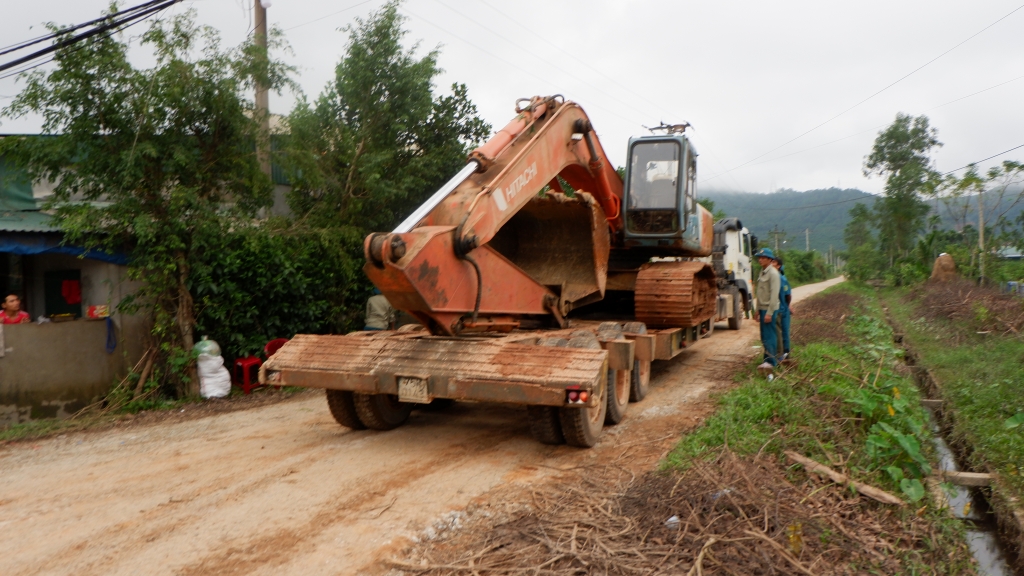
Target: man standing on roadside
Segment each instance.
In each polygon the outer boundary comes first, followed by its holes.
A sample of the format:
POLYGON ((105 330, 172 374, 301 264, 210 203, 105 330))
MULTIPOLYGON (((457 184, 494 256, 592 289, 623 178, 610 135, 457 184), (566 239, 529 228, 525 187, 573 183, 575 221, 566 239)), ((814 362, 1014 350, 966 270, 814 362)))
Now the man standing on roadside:
POLYGON ((755 254, 762 269, 757 281, 756 293, 757 297, 760 332, 762 342, 764 349, 764 362, 758 366, 758 371, 770 376, 778 362, 779 336, 778 332, 779 318, 777 313, 780 306, 781 278, 779 272, 773 265, 775 257, 771 249, 766 248, 760 250, 755 254))
POLYGON ((790 285, 785 275, 783 262, 781 258, 776 257, 773 264, 778 270, 780 274, 781 287, 780 291, 779 324, 779 348, 781 352, 779 356, 779 362, 784 363, 789 359, 790 349, 790 333, 791 305, 792 294, 790 285))

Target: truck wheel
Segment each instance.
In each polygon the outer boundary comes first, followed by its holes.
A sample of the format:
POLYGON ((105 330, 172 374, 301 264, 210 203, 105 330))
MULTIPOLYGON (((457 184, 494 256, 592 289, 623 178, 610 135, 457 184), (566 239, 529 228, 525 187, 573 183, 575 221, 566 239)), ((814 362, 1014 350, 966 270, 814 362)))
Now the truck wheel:
POLYGON ((531 435, 538 441, 544 444, 553 445, 559 445, 565 443, 565 438, 563 435, 557 407, 547 406, 527 406, 528 417, 531 435))
POLYGON ((398 396, 387 394, 365 394, 355 393, 353 396, 356 413, 360 421, 368 428, 375 430, 391 430, 403 424, 408 418, 412 409, 412 405, 398 401, 398 396))
POLYGON ((568 445, 579 447, 588 448, 595 445, 604 426, 607 409, 607 379, 599 382, 597 386, 592 392, 592 406, 584 408, 564 407, 559 409, 562 432, 568 445))
POLYGON ((732 316, 728 320, 728 328, 731 330, 739 330, 741 324, 743 311, 743 307, 740 300, 743 294, 735 290, 734 292, 732 316))
POLYGON ((644 399, 648 393, 649 389, 651 366, 651 362, 637 359, 634 363, 634 367, 631 373, 630 402, 638 402, 644 399))
POLYGON ((607 407, 605 419, 605 424, 610 425, 614 425, 620 423, 623 419, 630 400, 631 384, 631 371, 621 370, 608 370, 608 379, 607 407))
POLYGON ((351 391, 326 389, 326 394, 327 402, 331 413, 335 420, 343 426, 356 430, 361 430, 367 428, 357 415, 354 403, 353 394, 351 391))

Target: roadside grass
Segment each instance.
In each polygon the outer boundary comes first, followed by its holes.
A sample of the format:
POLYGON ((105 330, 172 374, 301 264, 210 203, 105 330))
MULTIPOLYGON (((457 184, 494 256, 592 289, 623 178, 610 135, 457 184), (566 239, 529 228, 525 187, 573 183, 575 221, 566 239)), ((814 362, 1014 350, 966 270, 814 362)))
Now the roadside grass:
POLYGON ((937 380, 946 410, 953 411, 955 424, 948 441, 969 449, 960 451, 971 454, 969 465, 999 473, 1015 497, 1024 499, 1024 341, 1019 334, 1001 334, 995 331, 980 335, 970 320, 953 321, 930 314, 927 293, 912 289, 890 289, 882 292, 882 297, 889 307, 891 315, 904 334, 905 341, 916 354, 919 365, 930 369, 937 380))
MULTIPOLYGON (((841 303, 848 310, 828 310, 835 334, 813 333, 811 341, 795 342, 794 355, 799 362, 770 382, 755 373, 756 359, 736 377, 741 386, 719 397, 719 409, 697 430, 684 437, 663 463, 663 467, 685 470, 701 462, 713 461, 725 448, 741 456, 776 459, 796 477, 802 477, 782 453, 791 449, 858 480, 897 494, 912 505, 893 512, 908 526, 914 514, 926 518, 933 531, 928 537, 893 552, 909 573, 972 573, 971 559, 966 547, 963 524, 927 503, 927 494, 922 481, 929 472, 932 453, 927 415, 919 403, 920 395, 896 345, 873 290, 843 282, 796 307, 793 323, 815 321, 800 313, 800 308, 826 310, 831 302, 841 303)), ((882 506, 871 502, 864 506, 882 506)))

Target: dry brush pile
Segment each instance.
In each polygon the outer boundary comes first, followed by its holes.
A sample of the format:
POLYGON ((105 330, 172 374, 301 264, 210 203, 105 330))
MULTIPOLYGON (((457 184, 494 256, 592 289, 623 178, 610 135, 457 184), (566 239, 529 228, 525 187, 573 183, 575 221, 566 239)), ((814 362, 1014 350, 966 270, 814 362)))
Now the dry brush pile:
POLYGON ((967 280, 959 279, 948 282, 930 282, 924 285, 922 291, 916 291, 904 296, 909 301, 916 301, 919 313, 929 319, 942 319, 962 323, 980 333, 996 333, 1006 335, 1020 336, 1024 329, 1024 300, 1018 296, 1001 292, 995 288, 979 285, 967 280))
POLYGON ((910 511, 875 504, 819 477, 786 470, 773 457, 742 459, 725 450, 713 461, 700 463, 683 472, 651 473, 639 479, 624 478, 621 469, 589 467, 559 483, 532 492, 528 505, 497 526, 477 530, 471 525, 440 540, 420 543, 405 561, 391 563, 397 571, 409 574, 604 574, 613 575, 646 574, 727 575, 904 573, 900 554, 912 549, 921 565, 930 565, 947 551, 928 549, 935 538, 930 524, 910 511))

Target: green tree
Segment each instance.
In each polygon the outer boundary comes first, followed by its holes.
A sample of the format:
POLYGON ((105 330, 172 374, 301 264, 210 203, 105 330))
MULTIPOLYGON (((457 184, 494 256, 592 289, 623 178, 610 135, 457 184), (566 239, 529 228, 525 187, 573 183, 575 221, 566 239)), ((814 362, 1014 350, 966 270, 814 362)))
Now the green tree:
POLYGON ((293 175, 292 207, 305 223, 317 227, 340 227, 359 237, 357 249, 361 251, 362 234, 392 228, 465 164, 470 147, 488 136, 491 127, 479 118, 463 84, 453 84, 451 95, 435 96, 431 86, 439 72, 436 48, 418 59, 414 47, 407 50, 402 46, 404 17, 397 12, 399 1, 392 0, 365 21, 360 19, 349 29, 349 46, 336 68, 336 78, 312 105, 302 100, 288 118, 292 137, 286 153, 293 175))
POLYGON ((851 280, 864 281, 875 277, 881 269, 883 263, 883 259, 877 248, 877 240, 873 232, 875 214, 862 204, 858 204, 849 210, 850 220, 844 229, 843 238, 848 250, 843 254, 846 261, 846 274, 851 280))
POLYGON ((130 257, 129 277, 145 282, 132 300, 122 303, 125 309, 152 313, 154 335, 161 353, 164 381, 176 386, 178 394, 198 393, 192 353, 195 313, 190 284, 192 271, 229 228, 245 226, 261 207, 270 205, 272 185, 259 169, 254 150, 259 128, 252 104, 245 98, 258 74, 275 87, 283 85, 288 69, 267 59, 266 51, 248 43, 234 50, 222 50, 215 30, 197 25, 192 12, 155 22, 142 37, 142 45, 151 49, 155 62, 151 68, 135 68, 128 58, 128 44, 114 35, 58 50, 53 71, 28 73, 25 88, 2 113, 8 118, 40 114, 47 137, 3 140, 4 150, 36 179, 57 182, 49 206, 70 242, 111 250, 124 250, 130 257))
POLYGON ((712 213, 714 221, 718 221, 729 216, 723 210, 716 210, 715 200, 705 197, 698 199, 698 203, 712 213))
POLYGON ((937 130, 931 127, 926 116, 913 117, 900 112, 893 123, 877 136, 871 152, 865 160, 863 171, 865 176, 880 175, 886 178, 883 197, 876 201, 874 206, 880 246, 892 265, 897 258, 907 256, 914 245, 915 239, 924 226, 924 220, 930 209, 920 196, 935 192, 939 176, 931 166, 930 152, 943 144, 937 138, 937 130))

